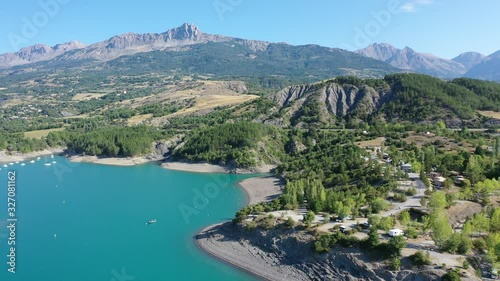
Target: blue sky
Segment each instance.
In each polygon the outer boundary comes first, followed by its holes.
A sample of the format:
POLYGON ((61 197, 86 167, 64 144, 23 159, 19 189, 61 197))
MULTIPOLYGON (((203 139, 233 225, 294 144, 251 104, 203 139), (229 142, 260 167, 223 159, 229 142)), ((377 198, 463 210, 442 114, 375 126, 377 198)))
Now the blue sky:
POLYGON ((467 51, 477 51, 487 55, 500 49, 500 0, 308 0, 187 0, 177 1, 161 0, 122 1, 112 0, 105 1, 89 0, 20 0, 3 2, 0 8, 0 53, 15 51, 17 48, 40 43, 51 45, 76 40, 89 44, 101 41, 118 34, 129 32, 162 32, 186 22, 196 24, 204 32, 250 39, 255 39, 294 44, 316 44, 353 50, 375 42, 387 42, 401 48, 409 46, 420 52, 431 53, 448 59, 467 51))

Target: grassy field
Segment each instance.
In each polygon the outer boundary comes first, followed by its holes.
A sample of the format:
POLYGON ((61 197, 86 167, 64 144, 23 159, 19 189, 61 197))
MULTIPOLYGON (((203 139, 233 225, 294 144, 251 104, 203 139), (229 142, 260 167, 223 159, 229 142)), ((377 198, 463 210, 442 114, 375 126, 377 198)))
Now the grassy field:
POLYGON ((74 101, 87 101, 95 98, 96 99, 100 98, 106 95, 106 94, 87 93, 86 93, 82 94, 78 94, 76 95, 71 99, 74 101))
POLYGON ((256 95, 211 95, 209 96, 202 96, 196 99, 196 102, 194 106, 189 108, 183 109, 179 111, 168 116, 170 117, 187 114, 193 113, 199 111, 213 109, 219 106, 234 106, 260 97, 256 95))
POLYGON ((358 142, 355 144, 362 148, 373 147, 377 147, 382 146, 385 139, 384 137, 380 137, 375 139, 367 141, 358 142))
POLYGON ((500 112, 490 111, 478 111, 478 113, 484 116, 496 119, 500 119, 500 112))
POLYGON ((25 139, 26 138, 34 138, 39 139, 43 137, 46 137, 50 132, 61 131, 65 129, 63 128, 58 128, 54 129, 42 130, 26 132, 24 134, 25 139))
POLYGON ((138 115, 134 116, 127 120, 128 125, 132 125, 131 126, 140 124, 141 123, 148 119, 149 119, 153 117, 153 114, 144 114, 142 115, 138 115))
POLYGON ((432 136, 427 136, 420 134, 411 133, 410 136, 404 139, 407 143, 414 143, 420 148, 428 144, 432 144, 438 149, 445 151, 460 151, 465 148, 467 151, 472 152, 475 150, 475 147, 469 143, 464 141, 462 142, 457 141, 443 137, 431 135, 432 136), (438 141, 439 145, 436 144, 438 141))

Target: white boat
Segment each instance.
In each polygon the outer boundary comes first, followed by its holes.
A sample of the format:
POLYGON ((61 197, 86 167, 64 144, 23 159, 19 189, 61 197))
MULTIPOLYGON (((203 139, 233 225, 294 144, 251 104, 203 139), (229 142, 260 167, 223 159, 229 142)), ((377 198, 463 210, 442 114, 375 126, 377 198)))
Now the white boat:
POLYGON ((16 161, 15 164, 19 164, 19 161, 16 161))
POLYGON ((34 163, 36 162, 33 160, 32 159, 29 163, 33 164, 34 163))
POLYGON ((25 166, 26 164, 25 163, 21 163, 21 166, 25 166))
POLYGON ((49 156, 52 158, 54 158, 54 155, 49 156))
POLYGON ((11 165, 11 166, 15 164, 11 162, 11 163, 8 164, 11 165))
POLYGON ((3 167, 6 168, 9 166, 6 164, 4 164, 3 167))
POLYGON ((56 161, 52 161, 52 164, 56 164, 56 161))
POLYGON ((157 222, 156 219, 151 219, 153 220, 149 220, 146 224, 149 224, 147 225, 151 224, 155 224, 157 222))
POLYGON ((51 166, 51 163, 46 163, 43 165, 47 166, 51 166))
POLYGON ((37 157, 37 161, 41 159, 41 157, 37 157))

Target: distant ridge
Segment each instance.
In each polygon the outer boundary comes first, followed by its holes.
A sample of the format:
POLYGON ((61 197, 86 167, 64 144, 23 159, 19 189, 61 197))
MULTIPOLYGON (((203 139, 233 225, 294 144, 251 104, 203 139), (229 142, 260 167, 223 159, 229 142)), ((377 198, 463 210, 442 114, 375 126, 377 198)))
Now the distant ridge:
POLYGON ((52 47, 47 45, 38 44, 28 47, 23 48, 18 51, 14 53, 8 53, 0 55, 0 67, 6 67, 26 64, 48 60, 52 59, 69 51, 86 48, 86 45, 80 42, 76 41, 72 41, 70 42, 56 45, 52 47))
POLYGON ((379 61, 345 50, 310 44, 309 45, 295 46, 284 43, 273 43, 204 33, 196 25, 185 23, 180 26, 161 33, 147 33, 143 34, 127 33, 115 36, 103 41, 86 46, 82 44, 72 43, 67 48, 42 46, 35 46, 26 48, 19 52, 0 55, 0 76, 9 78, 13 70, 17 75, 15 81, 25 79, 19 74, 26 74, 26 80, 34 76, 41 76, 43 72, 64 71, 86 71, 110 74, 132 75, 156 73, 174 73, 208 75, 220 77, 241 77, 257 80, 264 84, 270 82, 274 88, 289 80, 307 82, 329 78, 341 75, 353 75, 361 77, 381 77, 390 73, 401 72, 401 70, 379 61), (10 68, 16 65, 16 69, 10 68))
MULTIPOLYGON (((170 49, 175 50, 190 45, 211 42, 225 42, 233 40, 234 38, 225 36, 203 33, 196 25, 186 23, 176 28, 171 29, 163 33, 147 33, 143 34, 127 33, 111 37, 110 39, 87 46, 76 41, 51 47, 44 45, 36 45, 22 49, 15 53, 9 53, 0 55, 0 67, 7 67, 45 61, 53 59, 59 55, 64 60, 70 60, 93 59, 101 61, 106 61, 114 59, 124 55, 132 55, 141 52, 147 52, 170 49)), ((248 46, 254 50, 265 50, 269 44, 268 42, 247 40, 240 39, 240 43, 248 46)))
POLYGON ((476 65, 484 61, 487 57, 482 54, 475 52, 468 52, 461 54, 453 59, 452 60, 463 65, 467 68, 470 69, 476 65))
POLYGON ((365 56, 385 62, 395 67, 402 69, 443 78, 453 78, 461 76, 467 72, 467 68, 461 63, 451 60, 444 59, 428 54, 419 53, 408 47, 403 49, 399 49, 387 43, 375 43, 363 49, 357 50, 356 52, 365 56))
POLYGON ((500 82, 500 51, 498 51, 486 57, 479 63, 475 65, 465 74, 466 77, 500 82))

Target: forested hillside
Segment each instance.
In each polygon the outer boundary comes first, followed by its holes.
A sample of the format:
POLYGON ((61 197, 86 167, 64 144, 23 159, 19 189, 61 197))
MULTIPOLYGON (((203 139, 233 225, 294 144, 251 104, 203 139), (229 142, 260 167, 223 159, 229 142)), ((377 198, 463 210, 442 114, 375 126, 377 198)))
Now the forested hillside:
POLYGON ((66 146, 69 150, 79 154, 110 157, 128 157, 145 155, 151 153, 153 142, 164 139, 170 134, 166 131, 160 131, 152 127, 146 126, 135 126, 131 127, 116 125, 108 125, 101 127, 95 124, 93 119, 89 123, 94 123, 95 127, 79 128, 78 125, 82 125, 82 123, 77 124, 65 131, 55 132, 51 132, 45 140, 50 146, 66 146))
POLYGON ((282 131, 276 128, 270 126, 254 123, 242 122, 240 123, 230 123, 194 130, 187 135, 186 142, 177 150, 172 154, 175 158, 193 161, 199 161, 227 165, 233 164, 237 167, 253 167, 264 164, 276 164, 284 157, 284 149, 285 137, 282 131))
POLYGON ((318 127, 335 127, 343 124, 349 127, 356 127, 362 123, 372 123, 379 119, 388 122, 426 123, 441 120, 452 126, 460 126, 472 122, 481 122, 476 111, 481 110, 500 111, 500 84, 485 81, 462 78, 451 81, 445 81, 429 76, 417 74, 391 74, 382 79, 362 79, 354 77, 338 77, 334 79, 314 84, 290 86, 268 97, 280 107, 266 122, 270 123, 280 123, 285 126, 318 127))

